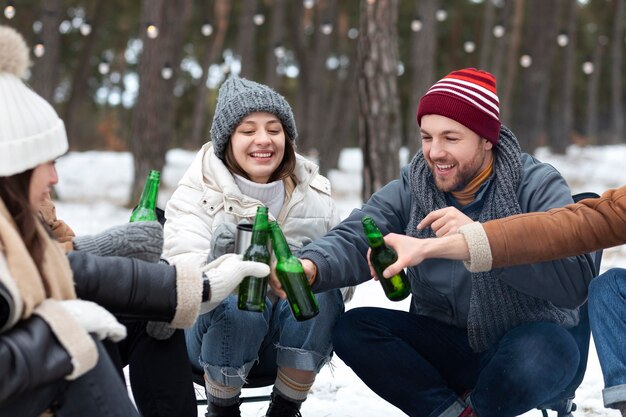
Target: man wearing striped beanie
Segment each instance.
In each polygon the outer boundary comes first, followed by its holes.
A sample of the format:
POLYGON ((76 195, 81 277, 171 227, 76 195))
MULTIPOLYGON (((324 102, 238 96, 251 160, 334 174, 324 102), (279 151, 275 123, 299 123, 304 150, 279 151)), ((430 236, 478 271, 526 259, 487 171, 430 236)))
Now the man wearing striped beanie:
POLYGON ((499 119, 499 101, 496 92, 496 80, 490 73, 470 68, 452 72, 432 86, 421 99, 418 107, 417 118, 422 138, 423 154, 438 186, 444 192, 453 192, 461 205, 465 205, 472 201, 477 190, 493 171, 493 154, 492 149, 498 142, 501 126, 499 119), (452 128, 459 138, 470 136, 480 137, 480 141, 460 141, 442 140, 438 133, 450 131, 452 128))
POLYGON ((365 214, 373 217, 389 245, 394 247, 407 270, 412 292, 410 312, 369 307, 353 308, 342 315, 333 332, 333 345, 337 354, 372 390, 410 416, 435 417, 512 417, 548 403, 568 390, 580 360, 579 347, 565 328, 575 326, 579 320, 577 307, 585 301, 588 283, 593 275, 590 258, 582 256, 473 274, 457 261, 433 258, 425 262, 406 256, 426 239, 457 233, 460 226, 530 211, 544 211, 571 203, 571 192, 561 175, 554 168, 522 153, 514 134, 500 123, 496 80, 490 73, 472 68, 452 72, 434 84, 420 100, 417 117, 423 147, 402 171, 400 179, 389 183, 324 237, 309 244, 299 253, 306 271, 316 271, 312 287, 315 292, 366 281, 372 276, 367 261, 367 243, 359 222, 365 214))
POLYGON ((421 123, 422 116, 429 114, 438 114, 457 121, 496 145, 498 140, 501 124, 499 120, 499 101, 496 90, 496 81, 493 75, 487 72, 471 68, 452 72, 432 86, 420 101, 417 116, 418 125, 421 123))

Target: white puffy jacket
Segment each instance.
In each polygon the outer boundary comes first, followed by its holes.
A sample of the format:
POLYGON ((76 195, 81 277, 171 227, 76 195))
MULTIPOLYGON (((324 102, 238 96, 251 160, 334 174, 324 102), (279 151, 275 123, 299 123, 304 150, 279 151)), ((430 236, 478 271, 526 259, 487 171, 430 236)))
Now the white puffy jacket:
MULTIPOLYGON (((260 201, 243 194, 237 185, 232 174, 220 159, 214 154, 211 142, 202 147, 189 168, 179 182, 178 187, 166 205, 164 235, 164 256, 172 265, 180 262, 200 266, 206 264, 214 231, 221 224, 226 222, 236 224, 245 219, 253 223, 260 201)), ((297 154, 295 173, 296 182, 285 180, 286 195, 282 209, 276 219, 291 247, 300 247, 322 236, 340 221, 339 215, 331 196, 331 188, 329 180, 319 174, 318 166, 297 154)), ((350 299, 354 289, 342 289, 345 302, 350 299)))

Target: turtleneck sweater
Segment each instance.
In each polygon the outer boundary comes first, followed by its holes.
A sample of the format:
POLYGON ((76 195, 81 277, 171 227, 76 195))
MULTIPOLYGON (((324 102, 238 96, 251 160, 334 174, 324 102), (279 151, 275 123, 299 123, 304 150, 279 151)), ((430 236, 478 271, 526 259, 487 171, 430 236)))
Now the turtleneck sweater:
POLYGON ((474 201, 476 193, 479 189, 482 184, 490 177, 493 171, 494 158, 492 158, 488 166, 479 173, 475 178, 471 180, 463 190, 456 192, 451 192, 452 195, 461 206, 465 206, 474 201))
POLYGON ((268 208, 270 214, 276 219, 284 203, 285 193, 284 182, 281 180, 264 184, 254 182, 238 175, 234 174, 234 178, 237 185, 243 194, 258 200, 268 208))

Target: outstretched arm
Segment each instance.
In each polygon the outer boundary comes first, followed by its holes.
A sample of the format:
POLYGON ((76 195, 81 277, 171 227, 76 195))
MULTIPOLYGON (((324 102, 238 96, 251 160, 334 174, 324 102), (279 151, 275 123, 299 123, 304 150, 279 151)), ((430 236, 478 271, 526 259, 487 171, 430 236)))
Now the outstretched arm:
POLYGON ((398 273, 402 269, 419 264, 427 259, 437 258, 457 260, 470 260, 470 255, 468 246, 463 235, 457 234, 436 238, 421 239, 399 234, 391 233, 384 237, 386 244, 397 252, 398 256, 398 260, 387 268, 383 273, 386 278, 390 277, 398 273))
MULTIPOLYGON (((481 227, 474 224, 460 228, 461 233, 480 227, 489 243, 489 249, 492 259, 491 268, 528 263, 532 263, 590 252, 626 243, 626 186, 605 192, 600 198, 583 200, 578 203, 540 213, 529 213, 487 222, 481 227)), ((465 234, 470 248, 477 243, 469 234, 465 234)))
POLYGON ((569 256, 577 255, 626 243, 626 186, 605 192, 600 198, 584 200, 578 203, 544 212, 527 213, 490 221, 483 224, 477 223, 462 226, 457 234, 435 239, 420 239, 392 234, 385 236, 386 243, 398 252, 399 260, 386 270, 385 276, 389 276, 406 267, 421 263, 424 259, 441 258, 467 261, 466 265, 471 271, 478 272, 513 265, 539 262, 569 256))

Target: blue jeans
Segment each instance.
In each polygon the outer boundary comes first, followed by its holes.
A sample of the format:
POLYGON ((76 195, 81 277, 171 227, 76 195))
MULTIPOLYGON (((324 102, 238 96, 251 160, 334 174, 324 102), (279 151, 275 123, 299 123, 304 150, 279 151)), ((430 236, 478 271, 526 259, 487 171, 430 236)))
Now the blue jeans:
POLYGON ((58 417, 89 417, 93 416, 112 417, 139 417, 137 410, 130 399, 125 385, 118 375, 115 367, 108 356, 100 341, 96 340, 99 359, 94 368, 76 380, 70 381, 63 379, 56 382, 25 393, 16 398, 10 403, 4 406, 0 406, 0 416, 39 417, 46 409, 50 408, 54 410, 54 415, 58 417))
POLYGON ((315 318, 300 322, 295 320, 288 304, 285 300, 280 300, 273 305, 269 299, 266 300, 266 307, 263 313, 244 311, 237 309, 237 296, 232 295, 225 299, 216 309, 199 317, 195 324, 185 331, 188 355, 194 367, 202 369, 212 380, 231 387, 242 387, 253 365, 258 361, 260 366, 270 370, 265 375, 277 372, 275 367, 292 368, 301 370, 318 372, 329 360, 332 351, 331 332, 344 308, 343 300, 339 289, 316 294, 320 312, 315 318))
POLYGON ((626 336, 626 269, 615 268, 607 271, 593 280, 589 288, 589 318, 599 360, 604 378, 605 386, 603 392, 604 406, 614 408, 618 402, 626 402, 626 346, 623 341, 626 336))
POLYGON ((469 401, 479 417, 498 417, 517 416, 542 404, 560 394, 573 378, 579 362, 578 348, 573 338, 567 330, 554 323, 540 322, 523 324, 507 332, 497 344, 485 352, 477 353, 470 348, 466 330, 447 325, 433 319, 402 311, 367 307, 350 310, 342 316, 333 332, 333 343, 337 354, 374 392, 410 416, 429 417, 458 417, 469 401), (467 401, 462 398, 470 390, 471 394, 467 401))

